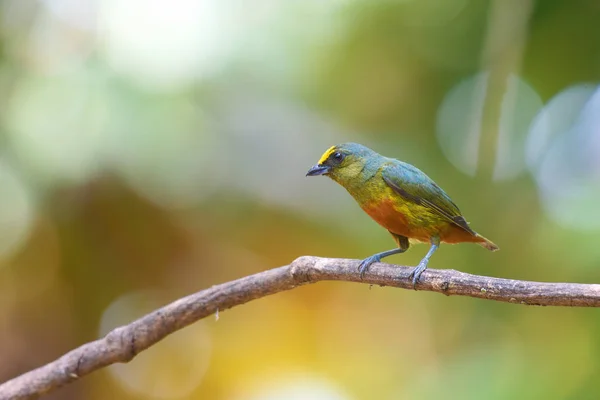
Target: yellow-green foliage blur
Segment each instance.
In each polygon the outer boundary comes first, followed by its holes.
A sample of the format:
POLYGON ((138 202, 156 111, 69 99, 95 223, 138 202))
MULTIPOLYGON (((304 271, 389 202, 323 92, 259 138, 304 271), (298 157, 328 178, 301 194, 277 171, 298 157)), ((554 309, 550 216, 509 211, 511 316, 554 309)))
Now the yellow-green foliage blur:
MULTIPOLYGON (((429 268, 451 268, 475 274, 537 281, 600 282, 600 11, 598 1, 510 0, 345 0, 177 0, 170 2, 154 0, 5 0, 0 7, 0 382, 50 361, 65 352, 178 297, 224 282, 285 264, 302 255, 361 258, 395 246, 388 234, 367 217, 344 190, 326 179, 307 179, 304 175, 325 149, 336 143, 354 141, 420 167, 450 195, 473 226, 500 246, 501 251, 493 254, 473 244, 443 245, 431 260, 429 268)), ((596 399, 600 397, 600 316, 594 309, 540 308, 346 283, 320 283, 252 302, 194 324, 145 352, 129 364, 109 367, 53 394, 48 399, 272 400, 279 399, 353 400, 358 399, 596 399)), ((408 253, 388 258, 387 262, 416 265, 428 248, 414 245, 408 253)))

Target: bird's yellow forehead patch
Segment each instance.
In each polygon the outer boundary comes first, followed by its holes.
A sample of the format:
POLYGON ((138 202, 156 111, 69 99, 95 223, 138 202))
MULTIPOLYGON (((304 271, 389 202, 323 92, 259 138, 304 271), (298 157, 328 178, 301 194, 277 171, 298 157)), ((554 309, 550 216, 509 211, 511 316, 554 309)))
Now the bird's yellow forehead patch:
POLYGON ((318 162, 318 164, 323 164, 329 158, 331 154, 335 152, 336 148, 336 146, 332 146, 327 150, 325 152, 322 156, 318 162))

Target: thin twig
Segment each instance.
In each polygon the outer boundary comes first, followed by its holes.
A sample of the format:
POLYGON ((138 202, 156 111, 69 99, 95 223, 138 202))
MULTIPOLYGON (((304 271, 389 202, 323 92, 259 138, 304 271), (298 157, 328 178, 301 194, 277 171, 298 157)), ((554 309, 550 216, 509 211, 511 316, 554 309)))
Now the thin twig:
MULTIPOLYGON (((408 277, 413 268, 379 263, 372 266, 362 281, 357 270, 359 260, 329 259, 307 256, 295 260, 292 264, 263 272, 209 288, 171 303, 127 325, 116 328, 103 338, 83 345, 46 365, 26 373, 0 385, 0 399, 34 399, 72 382, 96 370, 118 362, 124 363, 133 359, 137 354, 153 345, 170 334, 203 318, 256 299, 304 285, 321 281, 345 281, 412 289, 412 284, 408 277)), ((452 295, 459 295, 518 304, 533 305, 583 307, 600 307, 600 284, 551 283, 533 282, 477 276, 451 270, 438 270, 428 269, 422 276, 416 289, 452 295)))

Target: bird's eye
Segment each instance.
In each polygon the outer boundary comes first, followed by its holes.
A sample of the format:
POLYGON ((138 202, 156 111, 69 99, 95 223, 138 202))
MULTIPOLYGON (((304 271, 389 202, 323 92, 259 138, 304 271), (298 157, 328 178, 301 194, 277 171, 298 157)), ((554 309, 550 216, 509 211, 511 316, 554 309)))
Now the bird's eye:
POLYGON ((335 152, 332 157, 333 157, 333 161, 334 159, 336 163, 340 163, 344 158, 344 156, 343 154, 339 152, 335 152))

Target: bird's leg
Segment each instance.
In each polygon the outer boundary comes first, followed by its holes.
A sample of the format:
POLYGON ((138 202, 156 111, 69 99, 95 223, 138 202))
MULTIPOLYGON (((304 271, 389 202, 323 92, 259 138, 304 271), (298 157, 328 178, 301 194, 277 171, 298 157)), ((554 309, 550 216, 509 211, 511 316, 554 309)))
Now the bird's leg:
POLYGON ((425 256, 420 262, 417 267, 413 270, 409 276, 409 279, 412 278, 413 285, 413 289, 417 290, 416 289, 416 285, 418 282, 420 277, 423 272, 427 267, 430 258, 433 253, 439 248, 440 242, 439 236, 430 238, 431 246, 429 250, 425 256))
POLYGON ((361 279, 363 279, 366 272, 370 265, 376 262, 380 262, 382 258, 384 258, 396 254, 403 253, 408 249, 402 248, 396 248, 394 249, 375 254, 363 260, 359 266, 358 270, 360 273, 361 279))

